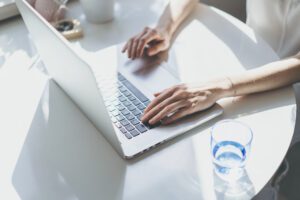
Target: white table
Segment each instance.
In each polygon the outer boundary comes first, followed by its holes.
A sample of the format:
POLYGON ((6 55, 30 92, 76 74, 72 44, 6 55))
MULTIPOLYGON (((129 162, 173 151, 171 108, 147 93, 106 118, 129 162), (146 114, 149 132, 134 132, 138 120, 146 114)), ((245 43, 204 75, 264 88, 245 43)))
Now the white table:
MULTIPOLYGON (((224 115, 194 130, 131 161, 123 161, 72 102, 58 87, 45 76, 34 69, 28 72, 26 68, 6 67, 0 71, 0 97, 1 122, 5 122, 0 127, 0 199, 131 199, 225 199, 247 199, 257 194, 275 172, 286 154, 292 137, 294 124, 291 119, 294 99, 291 87, 266 93, 237 98, 232 98, 219 101, 225 110, 224 115), (222 118, 235 118, 246 123, 253 129, 254 135, 251 155, 247 165, 247 176, 245 180, 248 190, 236 197, 230 197, 222 192, 222 182, 213 175, 209 144, 210 138, 209 127, 222 118)), ((169 69, 178 72, 182 81, 203 80, 230 72, 237 73, 277 59, 273 51, 243 23, 218 10, 200 5, 185 24, 185 29, 180 33, 169 55, 170 66, 179 66, 169 69)), ((102 48, 124 41, 147 25, 155 23, 166 2, 161 0, 119 0, 117 4, 116 18, 112 23, 101 25, 92 25, 86 22, 76 1, 70 5, 72 16, 77 16, 82 21, 86 36, 81 40, 73 42, 74 48, 90 62, 95 62, 102 48)), ((8 29, 0 29, 1 37, 8 30, 25 30, 20 19, 7 22, 8 29)), ((20 40, 27 44, 28 38, 27 34, 21 34, 11 39, 13 43, 20 40)), ((25 59, 33 55, 30 45, 22 46, 23 42, 19 48, 30 52, 29 56, 17 55, 25 59)), ((1 39, 1 47, 7 41, 1 39)), ((14 53, 18 48, 11 48, 14 53)), ((5 59, 4 63, 12 64, 5 59)), ((4 49, 5 53, 11 51, 4 49)))

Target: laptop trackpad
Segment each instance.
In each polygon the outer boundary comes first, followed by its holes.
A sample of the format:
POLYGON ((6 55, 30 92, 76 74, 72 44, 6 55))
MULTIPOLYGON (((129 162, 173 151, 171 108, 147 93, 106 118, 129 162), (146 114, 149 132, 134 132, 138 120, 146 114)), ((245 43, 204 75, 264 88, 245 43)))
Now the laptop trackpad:
POLYGON ((179 81, 173 74, 168 71, 169 67, 167 63, 159 56, 155 56, 153 57, 146 57, 133 60, 127 58, 121 59, 124 61, 119 64, 119 71, 137 87, 144 93, 149 97, 153 96, 154 93, 159 92, 165 89, 175 85, 179 83, 179 81))

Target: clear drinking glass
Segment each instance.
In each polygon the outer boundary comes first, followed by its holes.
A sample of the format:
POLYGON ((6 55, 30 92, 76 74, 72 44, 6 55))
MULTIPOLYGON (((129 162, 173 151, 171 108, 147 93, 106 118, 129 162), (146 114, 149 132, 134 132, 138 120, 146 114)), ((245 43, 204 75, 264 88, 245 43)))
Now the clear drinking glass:
POLYGON ((240 122, 233 120, 222 120, 214 125, 211 130, 211 150, 215 172, 223 179, 229 181, 235 181, 243 175, 245 163, 249 156, 251 144, 253 136, 251 129, 246 125, 240 122))

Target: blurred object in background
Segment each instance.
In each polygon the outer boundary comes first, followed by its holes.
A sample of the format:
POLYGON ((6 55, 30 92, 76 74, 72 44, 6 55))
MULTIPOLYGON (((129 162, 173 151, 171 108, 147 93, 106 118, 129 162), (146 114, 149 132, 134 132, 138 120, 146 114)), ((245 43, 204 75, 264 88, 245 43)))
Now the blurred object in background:
POLYGON ((200 2, 216 7, 230 14, 244 22, 246 21, 246 0, 200 0, 200 2))
POLYGON ((56 21, 61 20, 64 18, 66 12, 66 8, 65 4, 67 3, 67 0, 28 0, 28 1, 47 21, 52 22, 56 21))
MULTIPOLYGON (((46 20, 51 21, 55 21, 63 19, 65 15, 66 9, 65 4, 66 4, 68 0, 28 0, 28 1, 46 20)), ((19 12, 15 3, 15 0, 0 0, 0 21, 19 15, 19 12)))
POLYGON ((19 13, 15 3, 14 0, 0 0, 0 21, 1 21, 14 16, 19 15, 19 13))

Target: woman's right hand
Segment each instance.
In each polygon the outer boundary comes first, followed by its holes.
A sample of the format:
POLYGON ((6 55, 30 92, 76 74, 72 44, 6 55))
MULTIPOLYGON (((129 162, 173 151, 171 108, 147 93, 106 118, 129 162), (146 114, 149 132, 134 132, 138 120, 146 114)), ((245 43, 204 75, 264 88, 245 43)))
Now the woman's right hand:
POLYGON ((214 80, 205 83, 189 84, 181 84, 164 90, 164 91, 154 94, 155 97, 145 110, 143 116, 141 120, 145 123, 150 123, 148 124, 154 125, 160 122, 164 124, 169 124, 179 119, 191 114, 207 109, 215 104, 217 100, 226 97, 233 95, 233 86, 230 79, 226 77, 214 80))
POLYGON ((162 51, 164 51, 168 49, 170 45, 170 37, 166 32, 161 30, 157 28, 153 28, 145 27, 143 31, 137 35, 129 39, 129 40, 125 45, 122 51, 124 54, 127 50, 128 58, 133 59, 142 57, 145 54, 149 56, 153 56, 157 54, 162 51))

